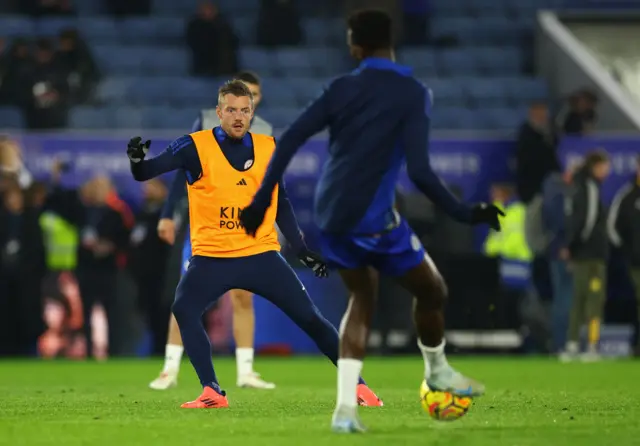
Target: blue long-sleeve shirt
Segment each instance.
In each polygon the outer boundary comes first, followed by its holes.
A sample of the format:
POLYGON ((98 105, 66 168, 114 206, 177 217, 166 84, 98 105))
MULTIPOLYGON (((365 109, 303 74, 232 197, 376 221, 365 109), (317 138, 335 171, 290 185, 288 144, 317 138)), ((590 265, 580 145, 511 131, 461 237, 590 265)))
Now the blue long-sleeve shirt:
MULTIPOLYGON (((202 168, 195 144, 190 135, 185 135, 172 142, 168 148, 156 157, 136 163, 131 162, 131 170, 134 177, 137 181, 144 181, 170 171, 178 170, 172 189, 172 194, 178 194, 175 184, 179 182, 181 189, 180 194, 184 195, 184 187, 186 183, 193 184, 199 180, 202 174, 202 168)), ((279 187, 276 221, 281 231, 295 252, 299 252, 307 248, 304 241, 291 204, 287 196, 283 181, 278 183, 279 187)), ((253 142, 249 133, 241 140, 234 139, 228 136, 219 126, 212 130, 217 141, 229 163, 238 170, 244 170, 247 161, 254 159, 253 142)), ((175 195, 171 198, 175 200, 175 195)))
POLYGON ((395 223, 393 208, 395 187, 402 164, 406 161, 409 176, 422 193, 458 221, 469 222, 471 218, 471 209, 457 200, 448 190, 431 168, 428 151, 430 119, 432 104, 431 92, 411 76, 411 69, 397 64, 388 59, 370 58, 363 61, 358 69, 333 81, 322 93, 297 119, 281 137, 261 187, 255 198, 256 205, 266 206, 270 199, 270 192, 280 179, 294 154, 307 139, 327 127, 330 133, 329 156, 317 186, 314 210, 316 221, 322 231, 336 233, 379 233, 395 223))

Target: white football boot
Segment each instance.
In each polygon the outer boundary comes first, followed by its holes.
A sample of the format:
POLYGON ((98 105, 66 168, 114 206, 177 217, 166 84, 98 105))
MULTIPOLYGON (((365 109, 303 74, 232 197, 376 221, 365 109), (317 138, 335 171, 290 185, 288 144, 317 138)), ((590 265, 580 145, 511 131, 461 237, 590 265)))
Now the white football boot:
POLYGON ((433 390, 448 392, 458 396, 467 397, 471 397, 482 396, 485 392, 485 386, 481 383, 463 375, 450 366, 448 366, 437 372, 431 372, 429 377, 426 379, 428 387, 433 390))
POLYGON ((353 408, 347 407, 342 407, 338 406, 335 410, 332 417, 331 428, 333 432, 346 434, 355 433, 362 433, 366 432, 366 428, 361 421, 358 415, 357 406, 353 408))
POLYGON ((237 386, 243 388, 250 388, 268 390, 276 389, 276 385, 273 383, 264 381, 257 372, 253 372, 245 375, 238 376, 237 382, 237 386))
POLYGON ((149 388, 156 390, 166 390, 173 387, 177 386, 177 380, 178 372, 168 371, 167 372, 163 371, 156 379, 149 384, 149 388))

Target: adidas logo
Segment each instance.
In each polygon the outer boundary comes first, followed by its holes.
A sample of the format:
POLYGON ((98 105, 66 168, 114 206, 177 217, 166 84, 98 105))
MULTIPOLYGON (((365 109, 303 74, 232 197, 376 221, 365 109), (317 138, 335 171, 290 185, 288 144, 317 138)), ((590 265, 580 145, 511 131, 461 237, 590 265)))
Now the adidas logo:
POLYGON ((242 179, 237 183, 235 184, 238 185, 247 185, 247 183, 244 178, 242 179))

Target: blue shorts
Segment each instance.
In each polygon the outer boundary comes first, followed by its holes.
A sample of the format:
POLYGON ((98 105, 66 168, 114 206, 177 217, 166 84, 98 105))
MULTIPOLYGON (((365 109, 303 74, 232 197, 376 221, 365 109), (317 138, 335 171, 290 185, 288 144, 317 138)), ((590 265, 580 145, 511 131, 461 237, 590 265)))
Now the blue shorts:
POLYGON ((192 254, 192 250, 190 236, 188 230, 183 244, 181 270, 182 276, 186 272, 189 265, 192 254))
POLYGON ((372 266, 382 273, 389 276, 400 276, 423 262, 426 254, 421 242, 411 229, 405 220, 401 220, 400 225, 396 228, 388 232, 373 236, 365 235, 340 235, 323 233, 320 237, 321 252, 330 267, 337 269, 355 269, 367 266, 372 266))

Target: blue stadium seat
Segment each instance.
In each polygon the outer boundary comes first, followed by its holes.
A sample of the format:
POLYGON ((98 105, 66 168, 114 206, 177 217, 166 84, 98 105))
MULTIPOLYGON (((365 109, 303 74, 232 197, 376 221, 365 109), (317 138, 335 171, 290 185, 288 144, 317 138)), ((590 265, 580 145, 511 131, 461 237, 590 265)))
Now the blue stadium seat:
POLYGON ((10 38, 24 36, 31 36, 35 34, 35 21, 29 18, 18 16, 0 16, 0 35, 10 38))
POLYGON ((69 117, 69 127, 72 129, 98 130, 114 128, 114 122, 112 113, 110 109, 106 108, 83 106, 78 106, 71 109, 69 117))
POLYGON ((317 98, 321 94, 322 90, 328 83, 327 81, 317 78, 292 78, 285 81, 295 96, 297 102, 297 106, 301 108, 309 104, 309 102, 317 98))
POLYGON ((54 18, 41 19, 36 22, 35 26, 37 34, 41 36, 55 36, 59 34, 63 29, 70 28, 77 28, 78 23, 75 18, 58 18, 54 17, 54 18))
POLYGON ((99 17, 87 17, 78 21, 78 28, 82 36, 90 42, 103 43, 117 43, 119 39, 119 29, 114 19, 99 17))
POLYGON ((330 38, 331 30, 327 30, 327 25, 325 20, 321 19, 312 19, 305 19, 302 24, 305 35, 305 43, 312 46, 319 46, 327 44, 331 40, 330 38))
POLYGON ((435 16, 438 17, 438 20, 445 17, 456 17, 463 16, 469 14, 470 10, 468 3, 468 0, 446 0, 444 1, 437 1, 431 2, 435 16))
POLYGON ((271 105, 279 107, 298 107, 298 98, 295 87, 291 83, 300 78, 294 77, 291 78, 263 78, 262 81, 263 94, 265 94, 265 98, 264 100, 267 107, 271 105))
POLYGON ((183 44, 185 37, 185 20, 181 17, 153 17, 149 18, 127 18, 118 23, 119 33, 119 37, 122 42, 128 44, 139 45, 152 44, 156 45, 161 44, 183 44))
POLYGON ((269 76, 273 74, 275 70, 275 63, 273 62, 274 56, 273 52, 254 47, 244 47, 240 49, 240 69, 246 69, 255 70, 263 76, 269 76))
POLYGON ((104 2, 95 0, 86 0, 84 1, 74 2, 75 9, 80 16, 95 16, 103 14, 107 12, 104 7, 104 2))
POLYGON ((399 52, 398 61, 403 64, 412 67, 415 77, 431 77, 436 75, 437 71, 436 67, 437 67, 435 55, 433 51, 429 49, 417 48, 404 48, 399 52))
POLYGON ((344 48, 346 47, 347 32, 346 29, 345 20, 342 18, 328 18, 324 20, 327 31, 327 43, 333 46, 344 48))
POLYGON ((434 108, 431 118, 432 125, 435 129, 444 130, 473 129, 481 128, 476 121, 476 113, 464 107, 442 107, 440 108, 434 108))
POLYGON ((222 79, 215 80, 192 78, 186 77, 184 78, 164 78, 165 95, 169 100, 171 104, 194 108, 207 107, 217 104, 217 90, 219 86, 224 80, 222 79))
POLYGON ((505 76, 516 75, 522 72, 524 64, 521 49, 514 47, 495 47, 491 48, 477 48, 473 50, 477 61, 478 73, 484 75, 505 76))
POLYGON ((172 78, 156 77, 158 78, 140 78, 136 80, 128 95, 128 102, 133 105, 144 106, 151 106, 170 105, 172 101, 170 95, 173 89, 177 89, 175 83, 172 78))
POLYGON ((256 43, 256 32, 255 19, 250 17, 233 17, 232 22, 234 30, 240 41, 244 45, 250 45, 256 43))
POLYGON ((511 45, 520 43, 520 40, 523 35, 523 30, 518 26, 518 22, 505 16, 496 16, 477 19, 477 26, 476 30, 478 38, 489 43, 499 45, 504 45, 506 41, 511 45))
POLYGON ((152 0, 152 11, 157 14, 166 16, 179 14, 184 15, 191 15, 197 10, 198 2, 200 0, 182 0, 178 1, 174 0, 152 0))
POLYGON ((345 45, 343 48, 321 47, 310 47, 306 48, 312 69, 312 75, 320 77, 335 76, 343 74, 351 68, 353 68, 345 45))
POLYGON ((129 94, 135 83, 136 79, 135 77, 110 77, 103 80, 99 85, 97 91, 97 98, 100 102, 110 104, 126 104, 129 100, 129 94))
POLYGON ((507 130, 514 131, 518 129, 525 119, 525 114, 520 109, 514 108, 484 108, 478 116, 481 116, 485 124, 487 129, 494 130, 507 130))
POLYGON ((473 76, 477 74, 478 70, 476 63, 475 52, 473 48, 469 48, 465 49, 460 49, 444 50, 437 54, 436 59, 438 73, 443 73, 452 76, 473 76))
POLYGON ((142 74, 144 57, 146 55, 145 50, 138 47, 129 47, 117 45, 95 45, 92 47, 94 55, 99 66, 106 75, 118 75, 133 76, 142 74))
POLYGON ((463 85, 461 81, 456 79, 440 79, 436 78, 424 83, 433 91, 433 96, 434 110, 444 107, 466 105, 466 98, 463 89, 463 85))
POLYGON ((508 78, 501 81, 505 86, 509 98, 513 105, 521 106, 534 101, 545 101, 549 99, 549 91, 547 83, 544 79, 536 78, 517 77, 513 78, 508 78))
POLYGON ((153 128, 169 130, 176 130, 176 137, 189 131, 192 127, 194 122, 199 115, 201 108, 191 106, 189 107, 164 107, 153 111, 153 128))
POLYGON ((486 107, 498 107, 507 105, 508 101, 508 93, 504 85, 499 80, 472 78, 465 81, 465 92, 468 98, 469 103, 474 104, 476 107, 484 109, 486 107))
POLYGON ((240 1, 236 0, 219 0, 217 3, 219 4, 221 11, 229 15, 246 14, 247 11, 253 11, 258 12, 260 5, 260 0, 244 0, 240 1))
POLYGON ((183 47, 163 47, 157 48, 151 47, 146 49, 141 53, 143 74, 163 76, 187 76, 189 72, 191 62, 189 53, 187 49, 183 47))
POLYGON ((514 2, 507 0, 465 0, 467 11, 474 16, 499 16, 504 15, 507 9, 507 5, 514 2))
POLYGON ((115 107, 111 109, 113 114, 114 126, 118 129, 126 129, 130 130, 134 129, 138 130, 143 128, 142 110, 140 108, 128 106, 121 107, 115 107))
POLYGON ((310 76, 313 70, 311 61, 312 59, 311 52, 304 48, 280 48, 275 51, 275 63, 279 72, 283 72, 289 77, 306 76, 310 76))
POLYGON ((2 106, 0 109, 0 129, 11 129, 22 128, 25 126, 25 122, 22 111, 16 107, 8 107, 2 106))
POLYGON ((299 110, 296 108, 270 107, 266 107, 261 111, 261 115, 277 129, 283 129, 287 127, 292 123, 299 113, 299 110))

